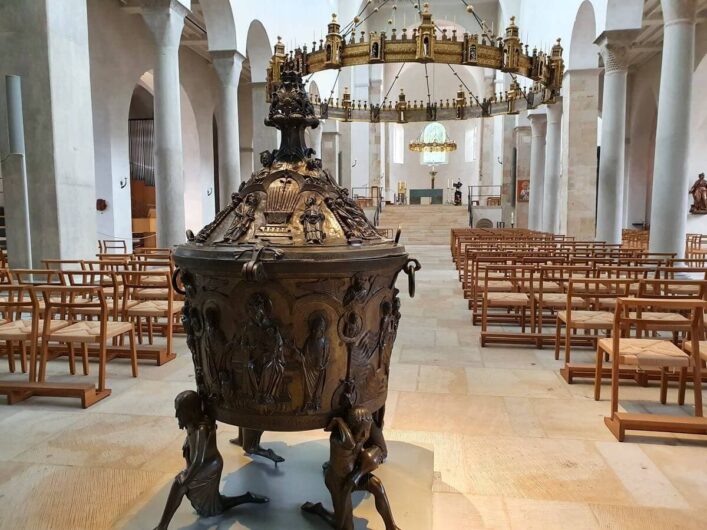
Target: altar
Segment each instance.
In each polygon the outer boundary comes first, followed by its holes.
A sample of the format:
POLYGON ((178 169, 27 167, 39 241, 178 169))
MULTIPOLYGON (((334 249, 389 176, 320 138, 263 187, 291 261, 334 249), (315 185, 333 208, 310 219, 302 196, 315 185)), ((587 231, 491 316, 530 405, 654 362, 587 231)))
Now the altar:
POLYGON ((443 204, 443 189, 411 189, 410 192, 409 203, 412 205, 418 204, 416 205, 422 204, 422 198, 426 197, 430 198, 430 204, 443 204))

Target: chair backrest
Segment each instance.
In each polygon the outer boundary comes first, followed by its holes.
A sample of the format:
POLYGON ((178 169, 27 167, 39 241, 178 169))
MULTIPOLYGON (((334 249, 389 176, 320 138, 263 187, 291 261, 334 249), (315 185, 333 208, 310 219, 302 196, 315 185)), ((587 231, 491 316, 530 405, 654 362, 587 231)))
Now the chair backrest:
POLYGON ((98 253, 95 257, 99 260, 115 260, 122 261, 129 260, 131 255, 123 253, 98 253))
POLYGON ((141 247, 134 250, 133 254, 136 259, 141 256, 156 256, 164 258, 169 258, 172 254, 172 250, 169 248, 145 247, 141 247))
MULTIPOLYGON (((32 287, 20 285, 0 284, 0 318, 11 321, 20 319, 25 315, 29 315, 35 322, 38 318, 38 305, 37 298, 32 287)), ((33 325, 37 324, 33 321, 33 325)))
POLYGON ((122 300, 120 287, 117 273, 109 270, 75 270, 73 271, 62 271, 65 284, 71 287, 103 287, 103 294, 111 317, 117 318, 122 305, 122 300))
POLYGON ((46 269, 57 270, 83 268, 83 260, 75 260, 53 259, 43 259, 42 262, 46 269))
POLYGON ((127 244, 125 240, 102 240, 102 246, 101 253, 110 254, 127 254, 127 244))
POLYGON ((669 299, 622 297, 617 299, 612 335, 616 349, 613 351, 618 351, 618 342, 622 332, 627 331, 632 327, 649 327, 655 331, 690 331, 693 342, 699 338, 704 312, 707 302, 701 299, 691 299, 675 298, 669 299), (662 319, 652 316, 655 313, 664 313, 680 312, 688 317, 683 325, 679 321, 662 319))
POLYGON ((60 271, 51 269, 11 269, 10 273, 15 282, 21 285, 64 285, 63 278, 60 271))
MULTIPOLYGON (((171 280, 171 273, 168 271, 148 271, 133 270, 116 273, 122 280, 124 290, 123 299, 123 311, 127 311, 130 301, 135 300, 142 302, 149 300, 144 294, 150 290, 158 290, 162 291, 166 290, 166 300, 168 304, 168 310, 171 311, 173 300, 174 302, 174 292, 171 280), (139 295, 136 294, 140 291, 139 295)), ((165 296, 157 296, 155 300, 165 301, 165 296)))
POLYGON ((590 308, 595 309, 606 309, 607 301, 612 302, 621 297, 628 297, 632 286, 636 284, 637 280, 622 278, 572 278, 567 283, 567 295, 568 299, 567 310, 571 311, 572 304, 570 302, 572 297, 579 296, 583 298, 587 301, 590 308))
POLYGON ((703 299, 707 298, 707 280, 689 280, 669 279, 647 279, 639 281, 639 287, 637 297, 641 298, 662 299, 703 299))
POLYGON ((167 270, 171 272, 174 270, 174 264, 171 259, 156 259, 150 256, 146 259, 132 260, 129 263, 129 269, 137 271, 148 271, 153 270, 162 271, 167 270))
POLYGON ((102 286, 66 286, 42 285, 35 287, 35 291, 44 303, 45 307, 43 316, 44 322, 43 334, 46 335, 49 331, 50 320, 58 315, 59 319, 73 322, 79 320, 86 315, 95 316, 95 309, 99 310, 98 314, 101 324, 101 337, 105 338, 105 331, 108 314, 108 309, 102 286))
POLYGON ((118 272, 124 270, 129 270, 130 266, 130 261, 129 256, 125 255, 123 259, 114 259, 92 260, 83 260, 83 266, 84 270, 93 271, 107 271, 118 272))

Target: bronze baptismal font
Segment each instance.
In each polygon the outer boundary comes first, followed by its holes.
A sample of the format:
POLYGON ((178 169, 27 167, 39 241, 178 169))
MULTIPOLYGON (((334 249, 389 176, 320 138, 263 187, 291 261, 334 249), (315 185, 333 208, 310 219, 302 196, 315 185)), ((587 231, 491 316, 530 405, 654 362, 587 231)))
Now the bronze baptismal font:
POLYGON ((420 266, 397 242, 381 236, 355 201, 332 178, 304 142, 305 128, 319 125, 299 74, 286 67, 275 91, 266 124, 281 130, 280 149, 260 154, 263 166, 232 195, 230 203, 199 234, 187 233, 188 242, 175 250, 175 282, 184 293, 183 323, 194 364, 197 392, 179 394, 176 406, 180 426, 188 431, 184 449, 187 468, 177 476, 159 528, 165 528, 185 495, 200 514, 213 515, 238 504, 267 502, 267 498, 249 493, 236 497, 225 497, 218 492, 222 461, 215 444, 216 421, 238 426, 240 435, 234 441, 248 453, 280 462, 284 459, 259 444, 263 431, 294 431, 324 429, 330 432, 330 460, 324 464, 325 483, 332 497, 333 511, 327 510, 318 498, 304 503, 301 510, 323 517, 335 529, 353 530, 351 492, 363 490, 372 493, 387 530, 396 529, 383 485, 373 472, 388 456, 383 429, 391 356, 401 314, 396 279, 401 271, 407 272, 410 294, 414 294, 414 277, 420 266))

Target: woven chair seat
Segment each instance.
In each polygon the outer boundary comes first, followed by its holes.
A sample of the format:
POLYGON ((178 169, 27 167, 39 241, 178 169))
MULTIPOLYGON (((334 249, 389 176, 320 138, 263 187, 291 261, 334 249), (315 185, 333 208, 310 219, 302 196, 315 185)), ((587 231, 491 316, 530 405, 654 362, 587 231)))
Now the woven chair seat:
MULTIPOLYGON (((562 293, 542 293, 542 304, 546 307, 558 308, 567 306, 567 295, 562 293)), ((573 308, 578 307, 583 307, 587 304, 584 299, 580 297, 573 297, 571 299, 571 305, 573 308)), ((540 294, 535 294, 534 296, 536 300, 540 301, 540 294)))
MULTIPOLYGON (((678 313, 664 312, 647 312, 645 311, 641 313, 640 319, 653 320, 670 323, 676 323, 689 324, 689 319, 683 315, 678 313)), ((629 318, 634 319, 639 319, 637 312, 629 312, 629 318)))
POLYGON ((170 290, 166 287, 150 287, 152 288, 136 289, 133 296, 137 299, 148 300, 157 300, 167 299, 170 290))
POLYGON ((487 305, 490 306, 510 307, 511 306, 516 307, 529 306, 529 299, 527 294, 523 293, 511 293, 504 292, 500 293, 487 293, 487 305))
MULTIPOLYGON (((619 338, 619 363, 640 368, 653 368, 657 367, 676 368, 690 367, 691 362, 689 355, 669 341, 665 340, 647 339, 619 338)), ((598 340, 598 348, 606 352, 610 356, 614 356, 613 345, 613 339, 606 338, 598 340)))
MULTIPOLYGON (((613 326, 614 314, 607 311, 578 310, 571 312, 571 327, 579 329, 611 329, 613 326)), ((557 316, 561 321, 567 323, 567 311, 558 311, 557 316)))
MULTIPOLYGON (((0 325, 0 340, 7 340, 11 341, 20 340, 28 340, 31 335, 31 331, 32 321, 23 319, 4 323, 5 324, 0 325)), ((66 327, 68 323, 61 320, 50 320, 50 331, 54 331, 66 327)), ((44 320, 38 320, 38 333, 41 334, 44 328, 44 320)))
MULTIPOLYGON (((127 309, 128 316, 147 317, 164 317, 168 316, 168 300, 152 300, 150 301, 140 302, 127 309)), ((172 315, 176 314, 182 311, 184 303, 180 301, 172 301, 172 315)))
MULTIPOLYGON (((564 290, 560 284, 556 282, 548 281, 543 281, 542 285, 542 289, 543 293, 562 293, 564 290)), ((541 288, 541 284, 539 280, 533 280, 532 282, 528 281, 523 283, 522 288, 523 291, 528 291, 532 289, 534 291, 539 291, 541 288)))
MULTIPOLYGON (((707 362, 707 341, 699 341, 699 351, 701 359, 706 360, 707 362)), ((683 349, 689 353, 692 353, 692 340, 686 340, 683 344, 683 349)))
POLYGON ((477 290, 482 291, 486 290, 488 292, 505 292, 510 291, 514 288, 512 282, 505 280, 495 280, 487 282, 489 283, 486 285, 482 282, 477 283, 477 290))
MULTIPOLYGON (((101 324, 99 321, 82 321, 67 326, 51 333, 48 339, 63 342, 101 342, 100 332, 101 324)), ((133 327, 132 323, 115 321, 108 321, 106 324, 106 338, 112 338, 131 331, 133 327)))

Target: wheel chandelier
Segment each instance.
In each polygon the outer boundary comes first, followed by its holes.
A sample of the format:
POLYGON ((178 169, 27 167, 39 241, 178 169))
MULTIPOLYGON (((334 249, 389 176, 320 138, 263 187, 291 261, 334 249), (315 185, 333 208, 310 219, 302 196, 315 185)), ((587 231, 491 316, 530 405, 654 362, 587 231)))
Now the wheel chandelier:
POLYGON ((531 53, 527 44, 521 42, 518 27, 513 16, 503 36, 494 36, 467 0, 460 0, 481 28, 480 34, 458 34, 456 29, 441 28, 435 24, 428 4, 416 5, 421 20, 409 35, 406 27, 400 33, 393 27, 389 36, 385 31, 361 32, 356 37, 357 28, 390 0, 383 0, 381 5, 367 12, 373 3, 369 0, 358 15, 342 29, 334 13, 326 37, 312 43, 311 51, 306 46, 298 47, 288 53, 279 36, 267 72, 268 98, 280 84, 282 71, 293 69, 303 76, 326 70, 340 70, 345 67, 392 63, 403 63, 383 100, 379 103, 352 99, 347 87, 340 98, 334 98, 334 89, 325 100, 314 94, 311 99, 320 118, 344 121, 404 123, 470 119, 512 114, 556 102, 561 90, 564 70, 563 51, 559 38, 549 54, 535 49, 531 53), (474 95, 455 70, 455 65, 489 68, 509 74, 512 78, 508 90, 483 99, 474 95), (394 103, 389 96, 404 66, 410 63, 424 64, 427 86, 427 101, 408 101, 403 87, 394 103), (461 83, 455 97, 433 101, 429 89, 428 64, 446 64, 461 83), (520 85, 518 75, 534 82, 529 89, 520 85))

